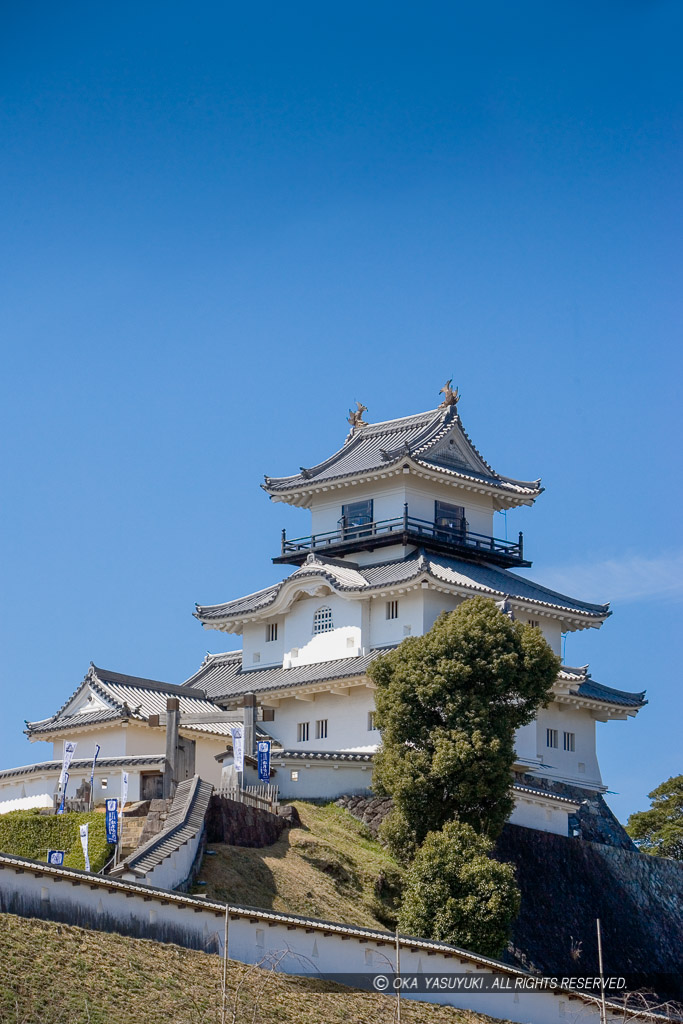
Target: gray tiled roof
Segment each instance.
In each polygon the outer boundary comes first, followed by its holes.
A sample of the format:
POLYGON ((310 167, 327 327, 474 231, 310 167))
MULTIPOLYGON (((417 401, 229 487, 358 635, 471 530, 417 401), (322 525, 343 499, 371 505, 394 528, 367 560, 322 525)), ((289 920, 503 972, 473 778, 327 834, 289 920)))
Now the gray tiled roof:
POLYGON ((147 875, 157 866, 200 832, 203 827, 205 815, 213 789, 212 785, 196 775, 179 784, 163 830, 138 849, 121 865, 113 870, 111 874, 122 874, 128 869, 132 870, 138 875, 147 875))
MULTIPOLYGON (((151 765, 163 765, 166 757, 162 754, 142 755, 126 755, 97 758, 97 769, 113 769, 151 765)), ((51 760, 0 771, 0 779, 61 771, 62 760, 51 760)), ((92 767, 92 757, 87 758, 73 758, 69 771, 73 774, 84 770, 89 774, 92 767)))
POLYGON ((640 707, 648 703, 645 697, 645 691, 634 693, 620 690, 604 685, 589 678, 575 690, 576 695, 607 703, 631 707, 640 707))
POLYGON ((423 576, 474 593, 489 595, 498 599, 507 597, 562 611, 575 612, 600 619, 609 614, 609 605, 591 603, 568 597, 502 568, 424 553, 415 553, 404 559, 374 565, 355 568, 336 565, 321 558, 313 558, 280 583, 251 595, 218 605, 197 607, 195 614, 198 619, 206 624, 240 618, 266 609, 273 604, 282 588, 294 581, 315 577, 325 579, 337 592, 360 593, 402 585, 423 576))
POLYGON ((562 665, 558 678, 573 685, 573 689, 568 690, 571 695, 585 698, 619 706, 639 708, 648 703, 644 696, 646 691, 634 692, 624 691, 599 683, 591 678, 587 665, 575 668, 562 665))
POLYGON ((357 751, 319 751, 297 750, 274 750, 271 756, 271 760, 274 764, 279 760, 294 760, 360 762, 368 763, 372 761, 374 756, 373 752, 357 751))
MULTIPOLYGON (((283 669, 281 665, 242 671, 242 651, 207 655, 199 669, 185 685, 200 684, 217 703, 227 702, 246 693, 272 693, 291 687, 364 676, 370 663, 379 656, 393 649, 395 645, 372 649, 363 655, 283 669)), ((631 707, 639 707, 645 704, 644 692, 633 693, 616 689, 592 680, 585 667, 579 669, 562 666, 558 677, 573 684, 570 694, 603 702, 631 707)))
MULTIPOLYGON (((221 712, 220 708, 207 698, 203 691, 195 687, 181 686, 113 672, 96 666, 92 662, 84 680, 54 716, 39 722, 27 723, 27 734, 33 736, 67 730, 75 730, 89 725, 104 724, 126 718, 145 721, 152 715, 166 712, 166 697, 178 697, 182 714, 197 714, 221 712), (107 705, 91 711, 68 713, 69 706, 77 695, 88 688, 107 705)), ((181 719, 181 728, 228 736, 231 729, 238 723, 224 722, 220 723, 183 725, 181 719)))
POLYGON ((323 681, 357 677, 362 677, 373 660, 391 647, 376 648, 364 655, 294 667, 285 669, 280 665, 265 668, 242 670, 242 651, 221 654, 207 655, 198 672, 188 680, 186 686, 200 684, 215 701, 222 701, 248 693, 271 692, 285 688, 323 681))
POLYGON ((541 492, 540 481, 520 481, 497 474, 476 449, 464 429, 455 405, 402 418, 354 428, 348 436, 343 447, 321 463, 292 476, 283 478, 265 478, 264 489, 271 495, 281 494, 298 489, 305 489, 323 482, 358 476, 389 468, 408 457, 418 464, 438 471, 447 476, 482 482, 497 489, 533 498, 541 492), (450 433, 458 440, 457 454, 434 450, 450 433))
POLYGON ((523 785, 515 782, 512 787, 514 792, 540 797, 546 800, 550 800, 571 806, 576 807, 578 802, 554 793, 549 790, 541 789, 523 785))

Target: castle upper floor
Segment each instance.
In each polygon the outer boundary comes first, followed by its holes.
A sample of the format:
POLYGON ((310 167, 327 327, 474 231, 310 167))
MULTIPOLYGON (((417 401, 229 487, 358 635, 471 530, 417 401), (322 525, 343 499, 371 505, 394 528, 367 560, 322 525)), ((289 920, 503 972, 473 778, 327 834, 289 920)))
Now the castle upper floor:
POLYGON ((373 425, 362 421, 363 406, 350 415, 351 429, 342 448, 321 463, 284 479, 267 477, 263 486, 273 501, 280 501, 311 510, 311 534, 291 540, 283 532, 280 553, 273 561, 301 565, 310 552, 344 558, 352 554, 354 563, 401 558, 416 548, 505 566, 526 565, 521 534, 514 541, 494 538, 494 512, 533 503, 542 490, 540 480, 522 481, 498 474, 473 445, 457 412, 457 394, 448 384, 445 401, 438 409, 373 425))

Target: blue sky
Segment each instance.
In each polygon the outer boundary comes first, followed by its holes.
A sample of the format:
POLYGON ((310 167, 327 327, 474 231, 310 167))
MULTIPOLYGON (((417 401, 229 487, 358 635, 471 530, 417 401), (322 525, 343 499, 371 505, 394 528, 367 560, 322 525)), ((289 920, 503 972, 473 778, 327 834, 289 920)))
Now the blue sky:
POLYGON ((259 487, 263 474, 283 475, 327 456, 345 438, 347 407, 360 398, 374 421, 435 407, 443 380, 452 376, 462 392, 461 415, 476 444, 502 474, 543 478, 546 490, 535 507, 509 514, 508 530, 523 529, 534 577, 590 600, 612 600, 614 614, 600 631, 569 635, 566 662, 591 665, 595 678, 628 690, 647 688, 650 703, 637 720, 598 727, 603 772, 620 818, 647 805, 646 792, 681 770, 678 636, 683 592, 683 539, 676 529, 681 486, 680 462, 681 6, 672 2, 592 3, 273 4, 19 5, 4 11, 0 46, 3 242, 0 258, 2 363, 2 765, 23 764, 46 752, 22 737, 23 720, 49 716, 83 677, 90 660, 115 670, 180 682, 194 671, 206 651, 226 649, 225 637, 203 631, 191 614, 194 604, 225 600, 273 582, 280 529, 306 534, 307 513, 271 504, 259 487))

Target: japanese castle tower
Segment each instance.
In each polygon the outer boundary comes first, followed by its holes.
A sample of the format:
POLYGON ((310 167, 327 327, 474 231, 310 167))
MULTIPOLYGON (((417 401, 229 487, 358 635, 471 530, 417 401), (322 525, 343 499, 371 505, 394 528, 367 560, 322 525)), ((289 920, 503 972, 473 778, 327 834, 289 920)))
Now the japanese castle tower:
MULTIPOLYGON (((473 445, 457 412, 458 395, 448 383, 442 391, 446 398, 437 410, 374 424, 363 421, 364 405, 350 415, 351 429, 342 447, 323 462, 289 477, 266 477, 263 487, 272 499, 310 510, 310 535, 292 541, 282 534, 281 550, 274 563, 297 566, 281 583, 217 606, 198 606, 195 614, 206 628, 242 634, 242 652, 209 656, 189 683, 223 706, 249 690, 270 713, 267 729, 280 746, 278 784, 288 796, 333 796, 371 786, 371 760, 380 740, 374 719, 373 685, 365 673, 370 661, 405 638, 428 632, 439 614, 478 594, 492 597, 512 616, 539 628, 554 651, 561 654, 561 633, 601 626, 610 609, 553 592, 509 570, 532 564, 525 559, 522 534, 515 542, 494 538, 494 512, 534 503, 542 490, 539 480, 522 481, 499 475, 473 445)), ((575 789, 604 792, 596 751, 596 722, 633 716, 644 703, 644 694, 625 693, 593 681, 586 667, 560 669, 553 702, 517 734, 516 803, 513 822, 567 834, 569 816, 577 807, 575 789)))
MULTIPOLYGON (((255 736, 271 738, 273 779, 284 798, 327 798, 371 790, 373 756, 381 740, 374 719, 373 685, 366 673, 370 662, 408 637, 428 632, 439 614, 478 594, 493 598, 508 615, 539 628, 554 651, 561 654, 561 633, 601 627, 610 609, 552 591, 510 571, 528 565, 521 540, 498 540, 494 535, 494 512, 533 504, 542 491, 539 480, 522 481, 499 475, 472 444, 458 413, 458 393, 446 384, 443 403, 435 410, 375 424, 363 421, 364 405, 350 415, 351 430, 339 450, 317 465, 287 477, 266 477, 263 487, 271 499, 310 511, 309 535, 292 541, 284 533, 275 563, 295 567, 280 583, 221 604, 197 607, 195 615, 206 629, 242 635, 242 651, 208 655, 196 673, 182 685, 171 685, 91 667, 82 683, 53 717, 26 725, 30 740, 52 739, 57 760, 65 737, 79 741, 82 757, 92 757, 95 741, 103 747, 98 772, 125 766, 131 775, 132 797, 149 795, 164 766, 164 733, 158 718, 170 696, 178 701, 187 775, 195 771, 216 784, 232 762, 229 714, 239 721, 245 705, 256 708, 255 736)), ((567 835, 582 801, 605 791, 596 751, 596 723, 634 716, 645 702, 643 693, 628 693, 594 682, 586 668, 561 667, 551 704, 517 734, 513 823, 567 835)), ((29 795, 29 774, 48 789, 59 773, 59 760, 0 772, 0 810, 20 805, 7 788, 29 795)))

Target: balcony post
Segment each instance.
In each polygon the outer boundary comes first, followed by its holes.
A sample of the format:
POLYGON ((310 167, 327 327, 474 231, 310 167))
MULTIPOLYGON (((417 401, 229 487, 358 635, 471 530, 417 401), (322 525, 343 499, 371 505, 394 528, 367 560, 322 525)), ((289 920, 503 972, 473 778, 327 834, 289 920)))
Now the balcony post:
POLYGON ((403 509, 403 529, 406 533, 408 529, 408 503, 405 501, 403 509))
POLYGON ((520 559, 523 559, 523 534, 521 530, 519 533, 519 540, 518 544, 519 550, 519 555, 520 559))
POLYGON ((281 537, 281 555, 285 555, 286 541, 286 531, 283 527, 281 537))

